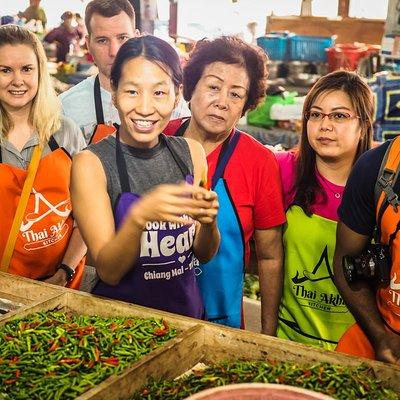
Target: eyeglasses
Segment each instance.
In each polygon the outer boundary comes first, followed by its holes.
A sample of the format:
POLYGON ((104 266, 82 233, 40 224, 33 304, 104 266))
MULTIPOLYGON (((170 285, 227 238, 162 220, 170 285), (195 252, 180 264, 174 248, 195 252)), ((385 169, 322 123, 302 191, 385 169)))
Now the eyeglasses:
POLYGON ((306 112, 305 117, 306 119, 313 122, 319 122, 321 121, 327 116, 329 120, 335 123, 345 123, 352 119, 361 117, 344 112, 340 111, 337 111, 329 113, 324 113, 317 111, 311 111, 307 113, 306 112))

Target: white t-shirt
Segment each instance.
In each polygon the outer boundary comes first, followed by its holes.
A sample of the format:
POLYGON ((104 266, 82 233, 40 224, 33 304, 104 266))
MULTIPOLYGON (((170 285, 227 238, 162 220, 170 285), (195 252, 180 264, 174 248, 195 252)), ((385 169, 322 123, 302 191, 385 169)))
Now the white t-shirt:
MULTIPOLYGON (((94 129, 97 124, 94 97, 94 89, 95 75, 87 78, 67 91, 61 94, 60 98, 64 115, 75 121, 84 134, 87 144, 93 133, 94 129)), ((104 118, 104 122, 110 125, 114 123, 120 124, 120 120, 117 109, 113 106, 111 93, 100 86, 104 118)), ((182 98, 180 102, 174 110, 172 114, 171 119, 183 118, 191 115, 190 111, 186 103, 182 98)))

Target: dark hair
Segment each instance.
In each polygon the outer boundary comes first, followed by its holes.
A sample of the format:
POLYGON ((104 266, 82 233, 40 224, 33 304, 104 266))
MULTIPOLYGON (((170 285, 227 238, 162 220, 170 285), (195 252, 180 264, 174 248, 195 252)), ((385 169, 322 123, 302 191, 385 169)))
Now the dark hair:
POLYGON ((133 7, 131 3, 127 0, 93 0, 87 4, 85 11, 85 23, 89 36, 91 33, 91 29, 90 22, 94 13, 98 14, 104 17, 112 17, 118 15, 122 12, 125 12, 132 21, 133 27, 135 29, 135 12, 133 7))
POLYGON ((141 56, 150 61, 155 63, 168 73, 170 75, 176 89, 178 89, 182 82, 182 70, 177 52, 173 48, 172 46, 163 40, 154 36, 148 35, 129 39, 122 45, 118 52, 111 71, 111 83, 115 90, 118 86, 121 76, 123 65, 130 60, 141 56))
POLYGON ((307 129, 307 121, 306 116, 318 97, 323 93, 334 91, 342 91, 348 95, 354 108, 356 114, 360 117, 359 121, 361 128, 361 136, 353 162, 354 163, 362 153, 371 148, 373 133, 374 104, 372 91, 359 75, 353 72, 345 71, 335 71, 320 78, 308 93, 305 100, 302 116, 302 127, 300 143, 298 155, 294 188, 295 195, 294 204, 299 205, 309 217, 311 214, 311 206, 315 200, 317 192, 322 192, 315 173, 316 155, 308 140, 307 129))
POLYGON ((183 71, 183 94, 186 101, 190 101, 193 93, 198 82, 201 78, 206 66, 215 62, 220 62, 228 64, 236 64, 242 66, 246 69, 250 84, 246 102, 242 112, 242 116, 248 110, 254 109, 265 96, 266 86, 266 79, 268 75, 266 64, 268 60, 267 56, 261 48, 251 45, 236 37, 227 36, 223 36, 212 41, 204 40, 197 42, 183 71))

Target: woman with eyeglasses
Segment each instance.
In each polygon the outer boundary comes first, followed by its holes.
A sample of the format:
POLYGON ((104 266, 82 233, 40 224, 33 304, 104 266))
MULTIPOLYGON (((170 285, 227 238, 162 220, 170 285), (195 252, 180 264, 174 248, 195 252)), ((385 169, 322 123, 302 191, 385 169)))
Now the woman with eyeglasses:
POLYGON ((372 92, 366 83, 354 72, 337 71, 320 78, 307 95, 304 106, 301 138, 299 148, 292 152, 281 152, 276 154, 280 168, 284 194, 287 222, 284 232, 285 270, 283 295, 279 312, 278 337, 292 340, 333 350, 342 334, 354 321, 334 283, 332 263, 336 239, 337 211, 342 199, 342 194, 353 164, 360 155, 371 147, 372 142, 374 106, 372 92))

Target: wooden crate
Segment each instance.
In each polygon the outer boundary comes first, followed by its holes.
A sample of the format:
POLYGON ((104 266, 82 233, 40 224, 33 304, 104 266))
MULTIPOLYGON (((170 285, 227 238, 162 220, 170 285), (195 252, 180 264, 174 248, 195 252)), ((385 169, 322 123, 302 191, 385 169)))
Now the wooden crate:
POLYGON ((197 361, 201 354, 200 350, 204 343, 204 330, 197 320, 130 304, 118 301, 103 299, 99 297, 69 289, 65 289, 51 298, 34 303, 15 312, 7 314, 0 322, 0 326, 16 317, 21 318, 35 312, 52 310, 56 309, 62 312, 70 312, 82 315, 97 315, 105 317, 116 316, 129 316, 147 318, 153 317, 166 319, 168 323, 178 329, 179 335, 143 357, 137 362, 126 368, 122 374, 109 377, 101 383, 78 397, 79 400, 100 399, 128 399, 133 392, 138 389, 151 377, 159 378, 164 377, 178 376, 192 367, 197 361))
MULTIPOLYGON (((6 273, 0 272, 0 303, 3 303, 4 308, 9 307, 10 312, 14 313, 21 307, 23 308, 44 299, 50 298, 60 293, 63 288, 56 286, 10 274, 6 273)), ((0 314, 0 319, 4 318, 5 314, 0 314)))
POLYGON ((79 314, 108 316, 127 316, 164 318, 180 331, 179 335, 147 355, 125 370, 121 375, 113 376, 109 378, 80 396, 78 400, 105 399, 113 399, 128 400, 133 393, 147 383, 150 377, 170 379, 176 378, 199 363, 209 364, 224 361, 249 360, 266 360, 291 361, 303 364, 311 364, 317 362, 324 362, 352 366, 358 365, 362 362, 369 364, 373 369, 377 377, 382 380, 390 387, 400 393, 400 367, 340 354, 256 333, 234 329, 181 316, 117 301, 105 299, 68 289, 62 289, 62 293, 51 298, 24 308, 15 313, 8 315, 0 321, 0 325, 5 323, 15 315, 22 317, 34 312, 54 309, 54 308, 79 314))

